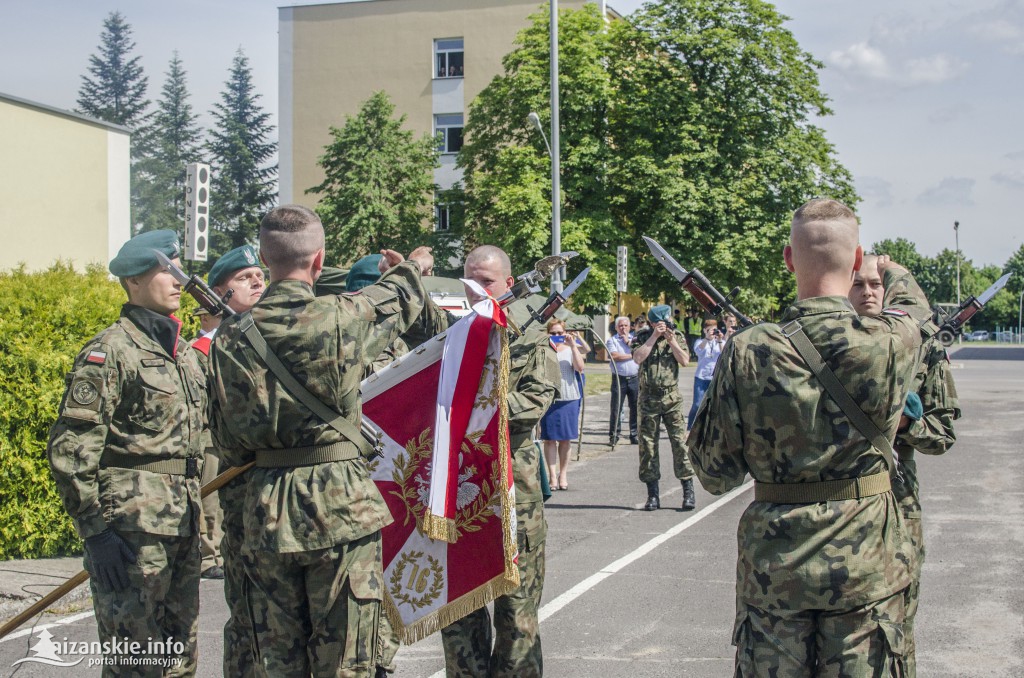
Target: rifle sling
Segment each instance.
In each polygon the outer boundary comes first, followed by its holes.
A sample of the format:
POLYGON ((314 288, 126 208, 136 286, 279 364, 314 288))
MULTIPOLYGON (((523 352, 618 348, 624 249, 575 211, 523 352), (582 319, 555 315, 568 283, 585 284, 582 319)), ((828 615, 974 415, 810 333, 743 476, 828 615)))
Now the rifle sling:
MULTIPOLYGON (((271 349, 256 326, 251 313, 245 313, 240 322, 240 329, 253 348, 270 370, 293 396, 340 434, 350 443, 354 445, 361 455, 368 459, 375 455, 375 451, 356 426, 324 403, 299 382, 271 349)), ((288 460, 287 466, 296 466, 307 465, 311 462, 300 463, 302 459, 288 460)), ((260 467, 268 464, 264 450, 263 463, 257 463, 260 467)), ((324 459, 328 461, 339 461, 343 459, 334 459, 327 455, 324 459)), ((282 448, 281 452, 289 451, 282 448)))
POLYGON ((892 444, 856 403, 833 372, 827 365, 804 331, 798 320, 794 320, 781 328, 784 336, 789 339, 825 389, 858 431, 867 438, 876 449, 882 452, 890 474, 894 473, 896 469, 892 444), (790 326, 796 329, 789 330, 790 326))

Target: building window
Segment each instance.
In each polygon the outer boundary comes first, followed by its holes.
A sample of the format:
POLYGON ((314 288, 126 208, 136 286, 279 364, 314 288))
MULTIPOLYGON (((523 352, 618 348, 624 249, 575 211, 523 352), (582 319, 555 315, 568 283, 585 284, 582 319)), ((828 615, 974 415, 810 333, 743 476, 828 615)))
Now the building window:
POLYGON ((459 152, 463 144, 463 115, 461 114, 451 114, 435 115, 435 134, 440 136, 438 149, 443 154, 454 154, 459 152))
POLYGON ((441 202, 440 195, 435 193, 435 231, 446 231, 450 230, 451 222, 451 205, 441 202))
POLYGON ((464 42, 462 38, 435 40, 435 78, 463 78, 464 56, 464 42))

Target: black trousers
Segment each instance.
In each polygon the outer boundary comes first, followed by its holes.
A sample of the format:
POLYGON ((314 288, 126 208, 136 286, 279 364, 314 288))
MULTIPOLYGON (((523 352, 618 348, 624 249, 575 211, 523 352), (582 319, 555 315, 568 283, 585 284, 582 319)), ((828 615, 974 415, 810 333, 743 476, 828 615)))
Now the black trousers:
POLYGON ((619 376, 612 374, 612 385, 609 431, 609 438, 613 441, 618 440, 621 414, 624 402, 628 400, 629 408, 629 434, 631 439, 636 439, 638 433, 637 418, 638 376, 619 376))

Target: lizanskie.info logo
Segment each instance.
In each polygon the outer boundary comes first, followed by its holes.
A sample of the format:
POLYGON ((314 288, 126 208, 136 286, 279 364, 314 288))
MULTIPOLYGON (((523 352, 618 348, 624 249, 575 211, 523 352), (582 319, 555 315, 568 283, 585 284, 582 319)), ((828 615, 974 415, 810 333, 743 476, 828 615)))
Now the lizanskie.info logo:
POLYGON ((165 640, 148 639, 146 643, 124 639, 86 642, 72 641, 67 638, 56 640, 47 629, 41 629, 37 635, 37 642, 28 649, 35 655, 14 661, 12 667, 23 663, 36 663, 61 667, 72 667, 88 659, 87 665, 91 667, 108 665, 129 666, 154 666, 168 668, 180 666, 184 662, 185 643, 169 638, 165 640))

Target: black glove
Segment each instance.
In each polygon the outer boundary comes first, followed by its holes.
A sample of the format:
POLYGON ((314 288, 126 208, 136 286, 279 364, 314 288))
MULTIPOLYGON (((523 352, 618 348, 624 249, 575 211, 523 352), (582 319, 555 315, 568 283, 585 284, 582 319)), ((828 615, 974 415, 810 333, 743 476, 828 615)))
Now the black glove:
POLYGON ((128 544, 115 532, 109 528, 99 534, 89 537, 85 541, 92 565, 92 574, 97 581, 101 591, 121 591, 129 586, 129 578, 125 563, 136 563, 136 555, 128 544))

